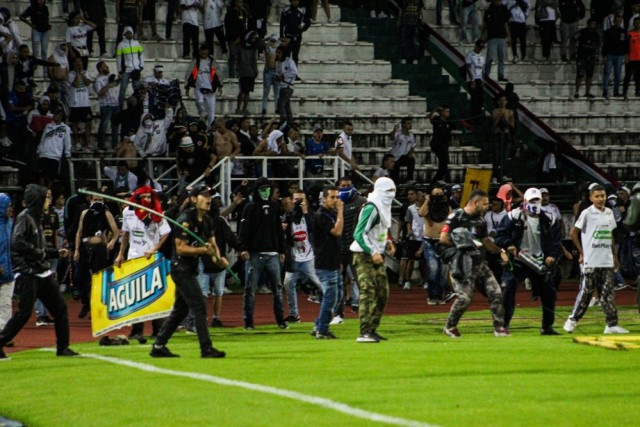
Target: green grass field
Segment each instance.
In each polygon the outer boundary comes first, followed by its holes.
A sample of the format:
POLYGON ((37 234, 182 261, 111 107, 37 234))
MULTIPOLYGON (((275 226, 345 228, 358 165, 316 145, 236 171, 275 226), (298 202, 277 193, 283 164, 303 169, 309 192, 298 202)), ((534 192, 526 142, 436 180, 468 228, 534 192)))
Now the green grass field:
MULTIPOLYGON (((196 337, 177 332, 168 346, 182 357, 178 359, 153 359, 148 356, 150 346, 100 347, 95 343, 72 345, 75 351, 126 360, 174 371, 203 374, 277 388, 332 400, 358 409, 397 418, 400 424, 414 422, 436 425, 636 425, 640 387, 640 350, 614 351, 572 343, 571 336, 545 337, 538 336, 540 309, 519 309, 512 324, 512 337, 494 338, 488 311, 467 313, 459 326, 463 339, 453 340, 441 333, 445 315, 385 317, 380 332, 390 340, 379 344, 356 344, 357 324, 354 319, 332 328, 340 340, 318 341, 309 336, 310 323, 296 324, 285 332, 268 325, 251 332, 240 329, 215 330, 214 345, 228 353, 226 360, 200 360, 196 337)), ((11 354, 12 360, 0 364, 0 414, 31 426, 196 425, 371 425, 373 421, 291 398, 159 372, 151 372, 88 358, 56 358, 53 353, 38 350, 11 354)), ((577 330, 579 335, 601 335, 605 322, 600 310, 591 308, 577 330)), ((640 335, 640 319, 634 307, 619 307, 621 325, 640 335)), ((556 326, 560 329, 569 308, 559 306, 556 326)))

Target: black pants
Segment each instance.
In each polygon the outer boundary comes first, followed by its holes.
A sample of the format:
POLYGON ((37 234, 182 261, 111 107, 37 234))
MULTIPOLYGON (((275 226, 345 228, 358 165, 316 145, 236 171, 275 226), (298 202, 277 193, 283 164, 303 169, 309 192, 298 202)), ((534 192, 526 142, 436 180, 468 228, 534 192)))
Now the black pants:
POLYGON ((228 53, 224 31, 224 26, 221 26, 213 28, 207 29, 204 30, 205 36, 206 44, 209 50, 211 57, 214 53, 214 33, 217 38, 222 50, 223 55, 228 53))
POLYGON ((56 336, 56 344, 59 351, 63 350, 69 346, 69 323, 66 303, 59 293, 59 286, 54 273, 44 279, 34 275, 21 274, 16 281, 15 291, 19 299, 18 309, 11 318, 0 333, 0 347, 2 347, 12 340, 26 324, 32 314, 36 300, 39 299, 45 306, 48 312, 53 316, 56 336))
POLYGON ((162 326, 154 345, 162 346, 166 345, 180 323, 191 310, 193 314, 196 329, 201 351, 204 352, 211 348, 212 344, 209 334, 207 323, 206 301, 197 280, 197 276, 183 271, 179 267, 177 269, 172 261, 172 269, 171 274, 176 286, 176 297, 174 306, 171 313, 162 326))
POLYGON ((527 33, 526 23, 510 22, 510 29, 512 44, 511 42, 512 53, 515 58, 517 55, 517 45, 519 40, 521 54, 519 59, 524 59, 526 56, 526 31, 527 33))
MULTIPOLYGON (((132 325, 132 328, 130 333, 130 337, 139 334, 144 335, 144 322, 140 322, 132 325)), ((157 336, 159 331, 164 323, 165 319, 156 319, 152 321, 152 336, 157 336)))
POLYGON ((431 149, 432 151, 438 159, 438 168, 436 172, 431 181, 432 182, 444 179, 447 182, 451 182, 450 173, 448 167, 449 160, 448 157, 448 144, 435 140, 431 140, 431 149))
POLYGON ((518 285, 528 278, 531 280, 533 293, 540 296, 543 311, 542 316, 542 328, 551 328, 554 322, 555 314, 556 291, 552 275, 548 273, 541 276, 525 266, 514 265, 513 272, 505 269, 502 278, 503 285, 504 327, 508 328, 510 321, 513 316, 515 308, 515 298, 518 285))
POLYGON ((477 79, 475 82, 475 87, 471 86, 469 81, 470 105, 470 119, 475 120, 482 114, 482 110, 484 99, 484 95, 483 86, 481 80, 477 79))
POLYGON ((199 51, 199 27, 187 23, 183 23, 182 27, 183 39, 183 56, 190 56, 190 41, 193 48, 193 55, 198 57, 199 51))
POLYGON ((407 167, 407 176, 404 182, 413 180, 414 176, 415 164, 415 158, 408 155, 404 155, 397 159, 396 160, 394 168, 391 173, 391 177, 396 184, 399 184, 400 180, 400 169, 403 165, 407 167))
POLYGON ((551 47, 556 38, 556 30, 555 21, 542 21, 539 26, 543 57, 548 59, 550 57, 551 47))
POLYGON ((623 84, 623 95, 627 96, 627 93, 631 78, 633 76, 635 84, 635 94, 636 96, 640 95, 640 61, 628 61, 625 65, 625 74, 623 84))
POLYGON ((91 290, 92 274, 97 272, 109 266, 109 261, 106 246, 106 244, 95 244, 97 245, 82 244, 80 248, 80 254, 78 263, 76 264, 77 272, 77 280, 75 284, 78 288, 83 306, 90 307, 90 294, 91 290))
POLYGON ((90 31, 87 35, 87 45, 89 53, 92 54, 93 52, 93 36, 96 32, 98 36, 98 42, 100 51, 100 55, 106 53, 105 25, 104 22, 96 27, 94 31, 90 31))
POLYGON ((285 36, 292 39, 289 45, 290 50, 293 61, 298 65, 299 61, 299 54, 301 46, 301 36, 298 36, 289 35, 285 36))
POLYGON ((178 0, 168 0, 165 31, 165 37, 168 41, 172 36, 172 26, 175 19, 176 12, 178 8, 179 2, 178 0))

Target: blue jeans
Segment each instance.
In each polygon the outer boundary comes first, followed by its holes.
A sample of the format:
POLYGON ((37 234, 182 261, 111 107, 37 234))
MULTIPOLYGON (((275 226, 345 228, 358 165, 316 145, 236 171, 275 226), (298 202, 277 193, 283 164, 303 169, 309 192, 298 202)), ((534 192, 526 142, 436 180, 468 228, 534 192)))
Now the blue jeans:
POLYGON ((245 281, 245 286, 243 298, 243 316, 245 325, 253 325, 253 317, 255 302, 255 293, 261 272, 265 273, 270 287, 273 293, 273 308, 276 321, 279 324, 284 322, 284 318, 282 292, 282 285, 280 277, 280 264, 278 255, 268 255, 252 252, 248 261, 249 279, 245 281))
MULTIPOLYGON (((449 13, 451 22, 455 21, 456 16, 455 13, 455 4, 454 0, 446 0, 448 1, 449 13)), ((441 23, 442 11, 442 6, 443 0, 437 0, 436 3, 436 10, 437 24, 441 23)))
POLYGON ((118 124, 111 118, 120 111, 118 106, 100 106, 100 122, 98 132, 98 146, 102 148, 105 147, 106 132, 107 126, 110 122, 111 126, 111 148, 115 149, 118 143, 118 124))
POLYGON ((476 5, 472 4, 471 6, 465 8, 461 8, 460 24, 461 26, 461 36, 462 40, 467 40, 466 29, 467 23, 470 17, 471 18, 472 28, 472 41, 477 40, 479 35, 478 28, 478 23, 479 17, 476 5))
POLYGON ((624 56, 618 55, 607 55, 607 61, 604 66, 603 83, 603 93, 607 93, 610 79, 610 75, 613 67, 614 77, 614 94, 620 94, 620 80, 623 60, 624 56))
POLYGON ((262 110, 266 111, 267 109, 268 97, 271 87, 273 87, 274 99, 274 111, 277 111, 277 107, 279 95, 280 88, 279 83, 275 80, 276 74, 275 69, 269 69, 265 68, 263 72, 263 89, 262 106, 262 110))
POLYGON ((299 314, 297 302, 296 287, 299 280, 304 277, 308 278, 312 282, 319 288, 321 287, 321 282, 317 275, 314 266, 314 259, 304 262, 300 262, 292 261, 292 272, 285 272, 284 285, 286 293, 289 312, 290 316, 298 316, 299 314))
POLYGON ((123 108, 124 102, 130 78, 132 82, 132 87, 134 91, 140 86, 140 80, 135 80, 131 79, 131 72, 124 72, 122 75, 122 80, 120 84, 119 99, 120 108, 123 108))
POLYGON ((337 299, 337 292, 341 276, 341 272, 338 270, 331 270, 317 269, 316 272, 321 284, 323 295, 319 316, 315 321, 315 325, 318 332, 325 334, 329 331, 329 326, 332 316, 333 308, 337 299))
POLYGON ((37 57, 37 51, 36 47, 38 42, 40 43, 40 58, 43 60, 47 60, 48 56, 48 47, 49 43, 50 31, 40 32, 32 28, 31 33, 31 37, 32 51, 33 55, 37 57))
POLYGON ((429 298, 438 300, 442 299, 447 284, 446 275, 442 274, 444 273, 441 263, 436 254, 435 248, 432 244, 425 240, 423 243, 423 255, 426 262, 427 270, 427 281, 429 298))
POLYGON ((506 39, 493 38, 493 39, 488 40, 487 49, 487 53, 485 69, 485 75, 490 77, 491 68, 493 60, 497 59, 498 63, 498 78, 504 78, 505 66, 505 62, 507 51, 507 46, 506 39))

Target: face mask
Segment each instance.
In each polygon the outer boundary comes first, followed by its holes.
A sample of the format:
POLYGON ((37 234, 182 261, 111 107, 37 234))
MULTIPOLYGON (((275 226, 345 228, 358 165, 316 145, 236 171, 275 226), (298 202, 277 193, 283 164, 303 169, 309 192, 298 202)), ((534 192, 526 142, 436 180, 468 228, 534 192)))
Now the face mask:
POLYGON ((609 201, 610 206, 614 207, 618 204, 617 203, 616 199, 611 198, 613 199, 608 199, 609 201))
POLYGON ((265 188, 258 189, 258 192, 260 196, 263 200, 265 200, 269 199, 271 192, 271 188, 267 188, 269 187, 265 188))
POLYGON ((541 213, 541 203, 542 202, 539 201, 535 202, 527 202, 526 207, 526 209, 530 214, 537 215, 541 213))
POLYGON ((153 125, 153 121, 149 119, 148 119, 144 121, 145 126, 148 127, 152 126, 153 125))
POLYGON ((345 188, 343 188, 339 189, 339 197, 344 203, 349 202, 355 193, 355 188, 352 184, 352 186, 345 188))

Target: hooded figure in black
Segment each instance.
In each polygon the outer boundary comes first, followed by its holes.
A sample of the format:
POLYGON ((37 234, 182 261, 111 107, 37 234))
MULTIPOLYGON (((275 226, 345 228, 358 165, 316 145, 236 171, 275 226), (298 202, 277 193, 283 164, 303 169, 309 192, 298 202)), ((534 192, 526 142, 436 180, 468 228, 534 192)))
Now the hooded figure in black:
POLYGON ((52 200, 47 199, 47 188, 30 183, 25 189, 24 200, 27 208, 21 212, 16 219, 12 235, 11 252, 14 271, 17 275, 16 282, 16 292, 20 300, 17 311, 5 326, 0 333, 0 360, 7 357, 1 349, 14 338, 27 322, 33 310, 36 299, 40 299, 54 319, 57 342, 57 356, 74 356, 78 354, 68 348, 69 344, 69 325, 67 307, 59 292, 59 285, 56 279, 54 272, 50 270, 48 259, 66 255, 66 250, 58 250, 46 247, 44 234, 40 221, 43 212, 52 200))
POLYGON ((255 181, 253 201, 247 204, 244 210, 240 225, 239 244, 242 259, 248 261, 246 269, 251 275, 245 281, 244 298, 244 315, 245 329, 254 330, 253 316, 255 300, 255 291, 261 276, 265 277, 273 293, 274 301, 273 305, 276 321, 281 329, 288 329, 287 324, 284 320, 281 277, 280 270, 285 258, 284 234, 278 205, 270 200, 271 188, 269 181, 265 177, 260 177, 255 181))

